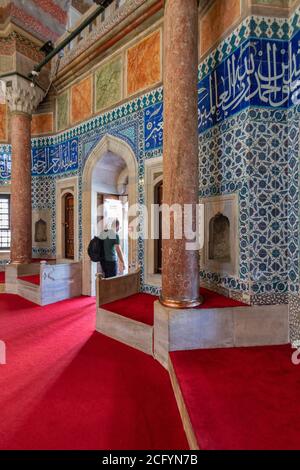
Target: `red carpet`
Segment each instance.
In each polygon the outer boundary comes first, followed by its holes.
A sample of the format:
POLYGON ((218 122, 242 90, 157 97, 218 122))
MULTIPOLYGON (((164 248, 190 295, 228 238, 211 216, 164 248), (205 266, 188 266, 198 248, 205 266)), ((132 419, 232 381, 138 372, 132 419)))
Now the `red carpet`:
POLYGON ((248 305, 241 302, 222 295, 212 291, 204 288, 200 288, 200 293, 203 297, 204 300, 203 303, 200 307, 197 307, 197 309, 221 308, 234 307, 248 306, 248 305))
POLYGON ((113 313, 116 313, 123 316, 143 323, 152 326, 154 323, 154 302, 158 300, 158 297, 149 294, 143 293, 139 293, 117 301, 102 305, 102 309, 103 308, 113 313))
POLYGON ((200 448, 205 450, 269 450, 300 449, 300 365, 296 366, 291 363, 291 356, 293 351, 290 346, 264 347, 188 351, 171 353, 172 361, 200 448))
POLYGON ((64 301, 48 307, 40 307, 16 296, 4 294, 0 296, 0 339, 5 341, 7 346, 7 365, 0 366, 0 449, 188 449, 187 444, 167 372, 149 356, 94 332, 96 307, 94 299, 82 297, 78 299, 64 301))
POLYGON ((5 272, 0 272, 0 284, 4 284, 5 282, 5 272))
POLYGON ((19 276, 18 279, 31 283, 35 285, 40 285, 40 276, 39 274, 37 275, 23 276, 19 276))
MULTIPOLYGON (((143 293, 139 293, 129 297, 103 305, 101 306, 106 310, 151 326, 154 324, 154 302, 158 300, 158 297, 143 293)), ((203 304, 198 308, 202 309, 247 306, 241 302, 226 297, 209 290, 202 288, 199 290, 204 299, 203 304)))

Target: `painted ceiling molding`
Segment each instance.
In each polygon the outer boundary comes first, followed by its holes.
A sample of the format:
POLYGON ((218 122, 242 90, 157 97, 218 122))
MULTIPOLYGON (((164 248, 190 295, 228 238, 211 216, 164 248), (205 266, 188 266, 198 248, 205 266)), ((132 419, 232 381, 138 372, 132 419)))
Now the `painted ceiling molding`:
POLYGON ((25 0, 5 0, 1 2, 0 13, 0 24, 5 25, 9 21, 15 24, 43 42, 49 40, 56 41, 65 31, 68 18, 68 13, 71 0, 25 0))
POLYGON ((94 1, 92 0, 71 0, 71 4, 73 8, 74 8, 82 14, 86 13, 86 12, 94 3, 94 1))

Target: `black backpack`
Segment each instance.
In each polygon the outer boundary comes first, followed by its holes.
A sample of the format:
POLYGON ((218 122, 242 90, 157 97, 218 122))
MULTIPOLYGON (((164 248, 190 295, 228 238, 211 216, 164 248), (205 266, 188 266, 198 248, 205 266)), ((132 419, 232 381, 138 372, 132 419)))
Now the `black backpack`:
POLYGON ((90 242, 88 248, 88 254, 92 262, 102 262, 105 260, 104 251, 104 241, 98 237, 95 236, 90 242))

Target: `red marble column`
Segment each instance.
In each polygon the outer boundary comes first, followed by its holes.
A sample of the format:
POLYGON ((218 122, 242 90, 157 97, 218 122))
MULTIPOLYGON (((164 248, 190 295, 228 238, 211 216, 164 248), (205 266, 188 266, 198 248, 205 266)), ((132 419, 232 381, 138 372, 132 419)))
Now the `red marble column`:
POLYGON ((32 216, 31 193, 31 115, 21 112, 13 112, 11 116, 11 133, 12 155, 11 197, 11 262, 21 264, 30 263, 32 255, 32 216))
MULTIPOLYGON (((185 204, 193 205, 194 213, 193 221, 195 230, 195 218, 199 187, 198 164, 198 104, 197 90, 198 68, 198 0, 165 0, 164 46, 164 137, 163 160, 164 189, 163 202, 169 205, 180 204, 183 210, 185 204)), ((160 301, 164 306, 176 308, 187 308, 197 306, 202 302, 199 293, 199 250, 188 251, 185 237, 179 240, 175 239, 173 230, 171 228, 171 238, 163 241, 162 293, 160 301)))

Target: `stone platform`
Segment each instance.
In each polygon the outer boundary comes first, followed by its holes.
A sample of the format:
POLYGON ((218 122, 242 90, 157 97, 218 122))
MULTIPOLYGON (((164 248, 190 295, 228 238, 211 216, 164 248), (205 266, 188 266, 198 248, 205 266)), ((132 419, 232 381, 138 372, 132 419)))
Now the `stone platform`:
POLYGON ((204 303, 198 308, 180 310, 167 308, 161 305, 157 297, 139 293, 139 272, 108 279, 104 279, 98 275, 97 284, 97 315, 96 330, 106 335, 154 356, 167 369, 169 365, 169 352, 186 350, 257 346, 286 344, 289 340, 288 323, 288 305, 250 306, 205 289, 201 289, 201 294, 204 298, 204 303))
POLYGON ((289 340, 288 311, 288 305, 243 306, 219 308, 201 308, 182 310, 166 308, 157 301, 154 305, 154 357, 167 369, 169 365, 169 352, 187 350, 224 348, 258 346, 287 344, 289 340))
POLYGON ((56 261, 49 263, 44 262, 19 265, 17 264, 11 264, 6 266, 5 278, 5 292, 18 295, 32 302, 42 306, 48 305, 59 301, 79 296, 81 295, 81 263, 76 262, 64 263, 60 263, 56 261))
POLYGON ((153 355, 153 321, 154 309, 153 304, 158 298, 145 294, 139 293, 140 289, 140 271, 135 272, 122 276, 105 279, 99 275, 97 277, 97 308, 96 331, 150 355, 153 355))

